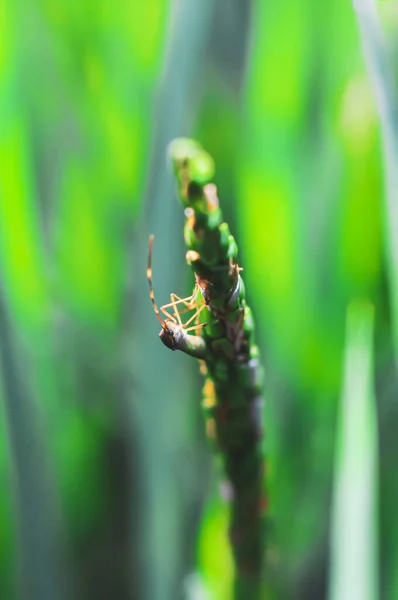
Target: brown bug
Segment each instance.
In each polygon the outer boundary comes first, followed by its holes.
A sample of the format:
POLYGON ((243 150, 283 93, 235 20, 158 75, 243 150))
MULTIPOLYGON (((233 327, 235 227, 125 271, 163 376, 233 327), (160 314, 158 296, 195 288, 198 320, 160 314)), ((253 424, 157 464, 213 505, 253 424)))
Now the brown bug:
POLYGON ((154 236, 150 235, 149 239, 147 277, 149 285, 149 291, 155 314, 162 326, 159 336, 164 345, 173 350, 179 349, 190 354, 197 356, 198 354, 197 350, 203 346, 202 339, 198 336, 187 335, 189 331, 199 330, 207 325, 207 323, 201 323, 190 326, 206 306, 205 302, 200 305, 200 301, 196 300, 199 289, 197 282, 191 296, 185 298, 181 298, 173 293, 170 296, 170 303, 161 306, 159 311, 154 296, 152 276, 152 256, 154 236), (197 308, 196 312, 183 325, 180 314, 197 308), (174 315, 170 314, 166 309, 171 309, 173 307, 174 315), (181 304, 185 307, 180 311, 177 307, 181 304), (166 316, 165 320, 162 319, 160 312, 166 316))

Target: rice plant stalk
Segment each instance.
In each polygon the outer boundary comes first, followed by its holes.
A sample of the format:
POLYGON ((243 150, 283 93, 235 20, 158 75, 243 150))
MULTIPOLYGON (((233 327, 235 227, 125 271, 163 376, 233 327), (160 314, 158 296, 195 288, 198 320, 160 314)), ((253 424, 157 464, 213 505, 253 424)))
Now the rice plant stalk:
MULTIPOLYGON (((254 325, 252 313, 246 301, 244 284, 237 261, 238 247, 222 217, 215 185, 211 183, 214 173, 214 162, 198 143, 181 137, 170 144, 170 155, 178 185, 178 195, 185 209, 186 220, 184 234, 187 247, 187 261, 194 273, 196 282, 194 293, 190 298, 177 300, 162 308, 167 317, 162 323, 161 340, 172 350, 179 350, 201 359, 201 371, 205 377, 203 402, 206 418, 206 430, 220 454, 227 479, 226 494, 231 506, 230 541, 236 567, 235 598, 249 600, 261 597, 261 580, 264 537, 263 524, 264 506, 263 483, 263 461, 261 441, 262 374, 258 348, 254 342, 254 325), (192 308, 201 314, 201 324, 191 325, 192 317, 188 321, 198 335, 188 335, 188 330, 181 322, 178 310, 172 315, 166 311, 184 305, 183 311, 192 308)), ((153 276, 149 265, 148 277, 153 276)))

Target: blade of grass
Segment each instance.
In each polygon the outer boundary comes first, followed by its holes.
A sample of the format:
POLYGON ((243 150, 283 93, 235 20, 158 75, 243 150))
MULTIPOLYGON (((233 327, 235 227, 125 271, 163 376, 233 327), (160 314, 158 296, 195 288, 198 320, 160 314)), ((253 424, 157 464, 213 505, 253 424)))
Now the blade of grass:
POLYGON ((339 411, 335 455, 335 478, 332 511, 331 538, 331 568, 329 600, 378 600, 377 537, 376 507, 377 469, 377 428, 374 402, 373 379, 373 307, 370 303, 355 301, 348 307, 345 360, 345 372, 343 392, 339 411))
POLYGON ((50 444, 44 409, 50 406, 49 395, 46 391, 50 370, 47 361, 40 361, 44 355, 48 356, 48 331, 46 327, 49 317, 49 307, 44 275, 45 268, 39 224, 28 132, 24 104, 19 93, 19 46, 15 30, 19 24, 13 2, 4 2, 1 8, 4 25, 0 51, 2 62, 0 73, 0 107, 2 115, 0 127, 0 268, 2 285, 0 303, 0 361, 6 435, 9 448, 13 506, 18 536, 17 544, 18 560, 17 572, 21 600, 50 600, 56 597, 62 599, 68 595, 65 584, 65 577, 61 518, 51 454, 47 451, 50 444))
POLYGON ((5 303, 1 301, 0 312, 0 361, 2 373, 3 396, 7 435, 11 458, 11 477, 13 488, 14 512, 17 526, 18 542, 18 589, 21 600, 51 600, 56 597, 62 599, 68 597, 63 569, 61 522, 55 495, 54 481, 48 459, 48 453, 43 440, 43 423, 29 389, 29 379, 24 359, 24 369, 21 364, 21 347, 13 333, 15 329, 7 314, 5 303))
MULTIPOLYGON (((182 529, 187 511, 187 496, 177 491, 175 474, 182 471, 180 447, 191 448, 192 438, 187 427, 192 408, 187 399, 191 398, 192 385, 188 368, 181 362, 177 368, 172 358, 164 359, 161 345, 155 337, 148 335, 148 331, 157 331, 145 286, 143 294, 135 300, 135 319, 130 356, 134 357, 132 367, 139 378, 137 388, 143 391, 134 395, 134 411, 142 437, 142 460, 145 476, 142 486, 146 510, 142 520, 141 569, 145 583, 143 598, 153 600, 176 597, 176 586, 181 584, 181 568, 186 568, 186 557, 181 555, 182 529), (164 385, 164 381, 172 381, 173 385, 164 385)), ((164 150, 173 137, 190 132, 201 96, 201 84, 200 76, 214 3, 209 0, 186 0, 182 2, 175 0, 171 4, 171 11, 162 77, 159 86, 154 113, 150 156, 145 197, 145 213, 134 241, 133 257, 146 255, 147 237, 149 231, 155 233, 157 248, 167 247, 167 260, 163 259, 163 273, 154 266, 154 271, 161 274, 156 281, 156 296, 165 299, 173 289, 170 277, 165 276, 167 265, 177 265, 172 269, 178 273, 182 263, 181 257, 182 237, 177 236, 179 215, 172 191, 173 181, 168 171, 164 150)), ((131 563, 137 563, 137 556, 132 554, 131 563)))
POLYGON ((389 59, 385 37, 374 0, 353 0, 353 6, 356 16, 362 40, 362 46, 370 78, 373 86, 381 125, 382 143, 385 165, 386 202, 385 207, 384 223, 387 247, 387 262, 389 273, 394 339, 396 358, 398 362, 398 206, 397 201, 398 179, 398 102, 392 67, 389 59))

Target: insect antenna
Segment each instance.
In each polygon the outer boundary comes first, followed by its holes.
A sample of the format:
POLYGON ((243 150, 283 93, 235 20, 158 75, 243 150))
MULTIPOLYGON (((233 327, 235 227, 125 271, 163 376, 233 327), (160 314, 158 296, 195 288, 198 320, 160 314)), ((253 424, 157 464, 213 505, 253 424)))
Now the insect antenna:
POLYGON ((150 297, 153 305, 154 311, 163 328, 165 327, 165 323, 160 314, 155 300, 153 287, 152 272, 152 253, 154 240, 154 236, 152 233, 149 237, 148 256, 147 278, 148 280, 150 297))

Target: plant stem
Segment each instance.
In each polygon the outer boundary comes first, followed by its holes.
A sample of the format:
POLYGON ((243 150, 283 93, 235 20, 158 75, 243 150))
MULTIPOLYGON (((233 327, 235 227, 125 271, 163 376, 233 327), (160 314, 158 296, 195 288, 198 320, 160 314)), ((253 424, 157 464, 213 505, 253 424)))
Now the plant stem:
POLYGON ((206 429, 222 456, 224 469, 229 482, 231 508, 230 541, 236 565, 235 597, 248 600, 260 597, 264 543, 263 520, 264 506, 263 483, 264 473, 261 443, 262 374, 258 349, 254 342, 254 324, 251 311, 246 302, 244 286, 236 260, 238 249, 227 223, 223 222, 215 185, 211 183, 214 172, 213 159, 193 140, 181 138, 174 141, 170 147, 170 154, 178 184, 178 193, 186 213, 185 240, 188 248, 187 257, 207 308, 201 313, 208 326, 202 330, 207 349, 201 372, 205 374, 204 407, 207 421, 206 429))

